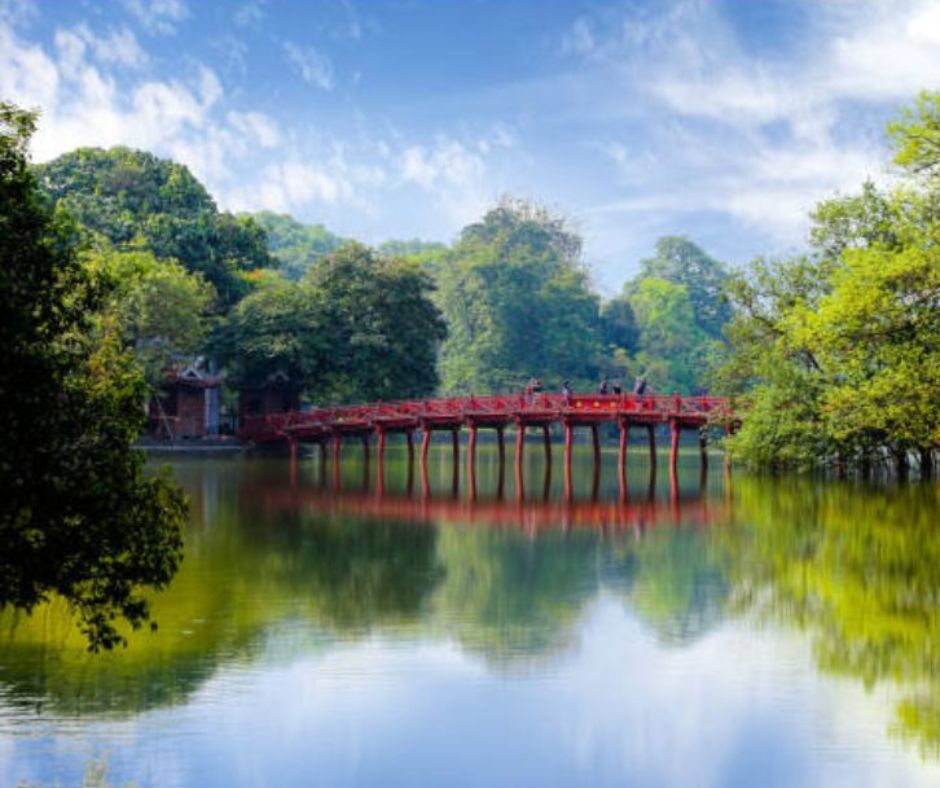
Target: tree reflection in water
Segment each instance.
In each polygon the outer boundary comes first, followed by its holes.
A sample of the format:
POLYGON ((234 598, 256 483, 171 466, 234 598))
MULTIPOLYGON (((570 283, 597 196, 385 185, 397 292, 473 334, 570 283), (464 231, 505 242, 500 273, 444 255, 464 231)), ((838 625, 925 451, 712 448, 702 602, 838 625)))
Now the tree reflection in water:
POLYGON ((159 633, 129 632, 130 648, 112 655, 88 656, 61 602, 52 602, 31 616, 0 616, 0 658, 5 702, 25 711, 48 705, 64 714, 131 714, 149 708, 183 702, 223 665, 287 659, 299 652, 374 635, 405 641, 430 638, 452 640, 497 671, 533 670, 574 644, 585 609, 601 592, 619 599, 661 644, 683 649, 734 614, 810 632, 820 670, 858 678, 867 686, 891 681, 903 687, 895 728, 935 757, 940 751, 940 548, 938 491, 929 485, 879 489, 820 481, 736 478, 731 498, 719 485, 709 491, 693 477, 679 495, 631 482, 641 497, 623 502, 609 478, 599 497, 566 504, 551 495, 520 501, 510 492, 497 501, 483 462, 475 502, 451 494, 449 470, 440 492, 422 498, 420 486, 391 478, 378 489, 354 488, 355 468, 338 493, 320 485, 317 471, 292 483, 282 463, 181 464, 177 470, 193 497, 194 521, 188 535, 186 560, 170 589, 153 600, 159 633))

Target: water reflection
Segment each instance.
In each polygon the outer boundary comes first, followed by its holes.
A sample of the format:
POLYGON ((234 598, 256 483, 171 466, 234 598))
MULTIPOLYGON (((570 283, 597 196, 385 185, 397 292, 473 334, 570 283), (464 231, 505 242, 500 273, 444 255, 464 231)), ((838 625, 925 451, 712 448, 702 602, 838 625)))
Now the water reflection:
MULTIPOLYGON (((533 451, 520 478, 506 478, 495 451, 480 450, 471 490, 461 468, 449 462, 449 445, 427 467, 426 479, 414 480, 414 466, 392 451, 383 464, 353 454, 332 470, 317 458, 301 462, 292 474, 284 461, 186 462, 175 468, 194 500, 185 563, 169 590, 152 600, 160 631, 130 633, 128 650, 103 657, 89 656, 62 602, 52 601, 31 615, 0 615, 0 734, 71 719, 134 716, 146 710, 186 705, 227 666, 262 673, 304 654, 328 653, 381 636, 407 651, 427 642, 452 643, 496 676, 540 675, 576 658, 589 609, 601 599, 617 604, 657 648, 682 652, 731 626, 781 627, 810 636, 818 670, 852 678, 859 688, 898 686, 892 729, 932 758, 940 752, 940 496, 933 485, 885 489, 801 480, 736 479, 732 496, 720 472, 702 476, 696 457, 681 465, 677 480, 660 479, 632 455, 624 481, 607 455, 595 476, 590 456, 581 456, 570 500, 563 484, 533 451)), ((656 663, 634 666, 655 677, 656 663)))

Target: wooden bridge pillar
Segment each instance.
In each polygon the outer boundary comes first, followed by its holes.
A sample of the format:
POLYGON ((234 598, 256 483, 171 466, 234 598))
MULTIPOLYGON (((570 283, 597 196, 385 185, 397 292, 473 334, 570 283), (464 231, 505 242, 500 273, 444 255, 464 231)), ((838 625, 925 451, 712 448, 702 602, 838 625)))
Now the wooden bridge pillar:
POLYGON ((377 455, 379 466, 383 464, 384 460, 386 441, 386 433, 384 428, 378 426, 377 431, 377 455))
POLYGON ((290 464, 289 466, 290 482, 292 486, 296 484, 297 476, 298 440, 293 436, 289 436, 288 441, 290 464))
POLYGON ((655 433, 655 425, 651 424, 646 425, 648 435, 649 457, 651 468, 656 469, 657 457, 655 433))
POLYGON ((421 463, 422 467, 426 467, 432 431, 430 427, 424 426, 422 430, 421 463))
POLYGON ((703 472, 707 472, 708 464, 707 435, 704 427, 699 430, 699 434, 700 466, 703 472))
POLYGON ((477 428, 472 422, 469 426, 469 437, 467 458, 468 472, 468 491, 471 501, 475 498, 476 489, 475 466, 476 443, 477 437, 477 428))
POLYGON ((333 479, 333 485, 336 490, 340 489, 341 483, 340 467, 342 439, 340 433, 337 432, 332 435, 333 453, 332 469, 333 479))
POLYGON ((497 499, 502 500, 504 494, 505 464, 505 451, 504 430, 504 426, 496 426, 497 433, 498 451, 498 476, 497 499))
POLYGON ((327 479, 327 467, 328 457, 327 444, 326 440, 322 439, 319 441, 320 459, 320 480, 321 486, 325 487, 327 479))
POLYGON ((452 438, 452 457, 454 468, 459 467, 459 443, 460 427, 451 430, 452 438))
POLYGON ((678 500, 678 474, 677 470, 679 443, 681 430, 681 426, 678 419, 672 419, 670 423, 671 442, 670 443, 670 496, 673 501, 678 500))
POLYGON ((552 452, 550 428, 550 424, 543 424, 542 428, 543 434, 543 443, 545 455, 545 463, 549 470, 552 462, 552 452))
POLYGON ((571 423, 565 422, 565 429, 564 476, 564 492, 566 500, 570 501, 572 497, 572 457, 573 427, 571 423))
POLYGON ((516 439, 516 445, 514 459, 514 474, 517 499, 521 502, 524 498, 523 462, 524 454, 525 425, 521 423, 517 424, 516 439))
POLYGON ((671 436, 670 449, 670 468, 673 472, 677 467, 679 442, 681 427, 677 419, 672 419, 670 423, 670 432, 671 436))
POLYGON ((619 425, 620 430, 619 437, 618 464, 618 488, 621 501, 626 501, 628 496, 627 481, 627 461, 628 439, 630 426, 630 422, 629 418, 619 418, 619 425))
POLYGON ((599 470, 601 461, 599 430, 598 424, 594 423, 591 426, 591 430, 593 450, 593 455, 594 467, 599 470))
POLYGON ((371 436, 367 433, 360 435, 363 449, 363 457, 364 463, 367 467, 370 462, 370 450, 371 436))

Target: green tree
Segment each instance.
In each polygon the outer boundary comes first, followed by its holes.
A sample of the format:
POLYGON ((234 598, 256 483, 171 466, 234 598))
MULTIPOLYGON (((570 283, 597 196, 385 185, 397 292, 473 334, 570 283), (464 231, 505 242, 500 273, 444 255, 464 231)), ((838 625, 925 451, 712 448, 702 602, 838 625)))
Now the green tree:
POLYGON ((682 236, 665 236, 657 239, 655 256, 641 260, 641 271, 626 288, 626 294, 630 296, 644 279, 651 278, 663 280, 686 288, 696 324, 710 338, 721 339, 723 327, 731 317, 731 309, 723 293, 729 276, 724 265, 710 256, 694 243, 682 236))
POLYGON ((217 345, 221 356, 229 365, 235 385, 256 385, 275 372, 284 372, 297 393, 304 393, 318 402, 389 400, 427 395, 437 387, 436 353, 446 329, 430 297, 431 279, 413 262, 377 256, 363 245, 350 243, 313 265, 305 278, 298 283, 277 279, 248 296, 234 308, 219 333, 217 345))
POLYGON ((214 341, 215 349, 228 369, 230 383, 237 388, 262 385, 272 374, 281 373, 287 377, 286 385, 296 394, 317 384, 321 378, 333 374, 334 366, 330 352, 333 338, 332 328, 328 322, 325 305, 320 295, 308 286, 277 279, 267 283, 235 305, 220 328, 214 341))
POLYGON ((123 640, 114 623, 120 617, 137 627, 148 617, 148 606, 141 594, 141 586, 163 587, 173 575, 182 556, 180 531, 186 508, 182 493, 162 478, 145 476, 142 456, 130 448, 142 428, 144 384, 115 333, 106 326, 99 341, 92 341, 89 316, 102 306, 102 289, 77 258, 75 229, 63 217, 51 215, 28 165, 27 146, 35 127, 35 115, 0 103, 0 299, 5 307, 0 336, 5 358, 0 371, 0 406, 5 418, 5 448, 0 472, 0 606, 30 609, 53 593, 63 596, 76 611, 91 649, 112 647, 123 640))
POLYGON ((677 391, 688 393, 695 391, 707 367, 708 339, 694 319, 694 310, 686 287, 653 277, 644 277, 637 284, 630 301, 635 313, 639 330, 639 351, 636 356, 636 362, 653 389, 662 393, 677 391))
POLYGON ((583 386, 592 382, 597 374, 602 342, 598 298, 590 289, 587 273, 580 261, 581 240, 561 218, 540 207, 518 201, 504 200, 478 223, 467 226, 446 263, 441 265, 438 283, 440 289, 439 302, 448 327, 448 337, 441 349, 440 369, 445 392, 484 393, 519 389, 533 376, 558 383, 567 378, 583 386))
POLYGON ((268 252, 280 263, 280 271, 286 278, 298 282, 315 262, 338 249, 348 241, 326 229, 322 224, 311 225, 302 223, 287 215, 264 211, 247 216, 266 232, 268 252))
POLYGON ((204 349, 208 336, 209 325, 208 314, 214 299, 214 291, 201 275, 189 273, 181 266, 170 261, 159 261, 148 251, 118 252, 105 243, 84 254, 85 261, 90 270, 110 283, 102 317, 106 325, 114 324, 120 332, 125 344, 133 348, 134 356, 149 385, 154 388, 162 384, 164 371, 176 361, 190 359, 204 349))
POLYGON ((890 456, 901 471, 906 470, 911 452, 919 454, 922 471, 932 470, 934 450, 940 443, 940 353, 940 257, 937 252, 940 229, 936 185, 929 159, 937 133, 936 102, 925 95, 890 128, 897 152, 896 163, 924 179, 906 183, 888 195, 866 183, 859 195, 825 201, 815 211, 811 254, 772 263, 758 261, 729 288, 739 310, 730 331, 733 352, 721 375, 729 390, 749 392, 742 410, 743 428, 732 444, 742 457, 756 465, 809 467, 833 463, 840 467, 852 462, 864 467, 890 456))
POLYGON ((81 148, 36 168, 41 185, 56 205, 61 205, 81 224, 104 236, 119 249, 143 246, 161 260, 173 259, 190 271, 200 273, 215 287, 223 306, 231 305, 250 290, 245 273, 257 268, 272 265, 263 228, 250 218, 220 213, 209 194, 184 166, 140 151, 117 147, 112 149, 81 148))
POLYGON ((325 320, 332 333, 331 350, 334 372, 331 381, 324 380, 319 387, 338 400, 387 400, 424 396, 434 391, 438 384, 436 365, 438 348, 446 335, 446 328, 438 310, 429 297, 434 287, 431 279, 416 263, 398 258, 381 257, 361 244, 349 243, 311 268, 306 281, 318 294, 326 309, 325 320))

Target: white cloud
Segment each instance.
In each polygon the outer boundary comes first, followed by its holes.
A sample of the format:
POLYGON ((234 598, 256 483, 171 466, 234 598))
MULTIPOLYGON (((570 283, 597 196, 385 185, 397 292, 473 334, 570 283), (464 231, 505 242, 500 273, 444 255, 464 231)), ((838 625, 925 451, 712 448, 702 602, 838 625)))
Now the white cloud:
POLYGON ((264 0, 249 0, 236 9, 233 19, 236 25, 243 27, 257 26, 263 21, 265 14, 263 8, 264 4, 264 0))
POLYGON ((290 63, 305 82, 326 91, 332 90, 334 84, 332 63, 329 57, 312 47, 301 47, 291 42, 284 42, 284 49, 290 63))
POLYGON ((427 189, 441 185, 458 186, 467 186, 484 172, 484 166, 482 156, 472 152, 458 141, 446 138, 440 138, 433 147, 412 146, 405 149, 401 155, 400 173, 403 180, 415 183, 427 189))
POLYGON ((921 88, 935 86, 940 73, 940 2, 929 0, 902 2, 809 3, 797 52, 794 43, 783 57, 743 40, 715 4, 685 0, 653 15, 629 8, 616 14, 605 12, 575 22, 561 42, 565 54, 585 60, 584 79, 597 79, 598 70, 616 89, 605 86, 602 92, 608 103, 619 88, 623 128, 642 126, 645 135, 613 134, 592 146, 614 163, 621 178, 619 194, 587 208, 588 215, 640 212, 683 227, 695 213, 717 212, 779 244, 792 245, 804 239, 809 212, 820 199, 857 190, 866 178, 889 184, 884 143, 877 131, 890 107, 910 100, 921 88))
POLYGON ((84 57, 87 49, 100 63, 116 64, 132 68, 139 68, 147 62, 147 55, 141 47, 133 33, 125 27, 112 32, 106 36, 98 36, 83 22, 71 30, 57 30, 54 37, 56 46, 65 61, 65 67, 70 60, 77 65, 84 57))
POLYGON ((146 31, 154 34, 169 35, 175 33, 177 25, 189 16, 189 10, 184 0, 124 0, 124 4, 129 13, 134 16, 146 31))

